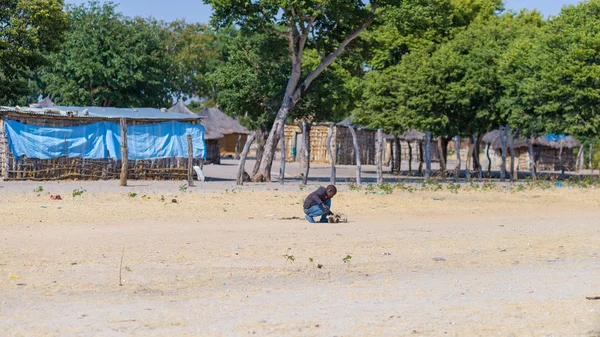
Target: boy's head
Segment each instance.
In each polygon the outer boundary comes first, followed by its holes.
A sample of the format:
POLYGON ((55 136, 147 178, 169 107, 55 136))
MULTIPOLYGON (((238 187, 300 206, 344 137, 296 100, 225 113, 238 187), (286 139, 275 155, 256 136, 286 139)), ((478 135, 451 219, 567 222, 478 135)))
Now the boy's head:
POLYGON ((328 198, 332 199, 331 198, 336 195, 337 191, 336 187, 334 185, 330 185, 328 186, 327 186, 326 190, 328 198))

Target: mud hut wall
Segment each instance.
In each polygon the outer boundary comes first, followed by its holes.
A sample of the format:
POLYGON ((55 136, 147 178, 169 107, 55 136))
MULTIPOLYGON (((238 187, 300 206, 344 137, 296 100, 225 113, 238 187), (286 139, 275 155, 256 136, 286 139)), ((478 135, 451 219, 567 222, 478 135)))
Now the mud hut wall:
POLYGON ((231 133, 233 134, 228 134, 221 138, 219 144, 220 142, 220 156, 224 157, 227 156, 235 156, 236 145, 238 140, 238 137, 241 136, 240 146, 239 150, 241 154, 241 150, 246 142, 247 136, 246 134, 236 133, 231 133))
MULTIPOLYGON (((45 160, 30 158, 15 158, 8 148, 8 156, 4 156, 4 150, 2 150, 2 158, 8 157, 8 162, 2 159, 3 167, 8 167, 8 172, 2 171, 2 177, 7 177, 7 180, 63 180, 67 179, 82 180, 96 180, 119 179, 122 165, 121 160, 111 159, 95 159, 71 158, 63 157, 45 160)), ((187 180, 187 158, 164 158, 149 160, 128 160, 128 178, 144 180, 187 180)), ((83 125, 93 122, 107 120, 100 118, 71 118, 63 116, 25 115, 25 114, 8 113, 2 116, 2 123, 7 119, 38 126, 63 127, 83 125)), ((146 118, 145 120, 128 120, 129 125, 153 124, 159 121, 146 118)), ((203 159, 194 159, 192 165, 199 166, 203 164, 203 159)), ((0 142, 7 142, 6 135, 0 135, 0 142)), ((196 124, 196 120, 188 122, 196 124)))

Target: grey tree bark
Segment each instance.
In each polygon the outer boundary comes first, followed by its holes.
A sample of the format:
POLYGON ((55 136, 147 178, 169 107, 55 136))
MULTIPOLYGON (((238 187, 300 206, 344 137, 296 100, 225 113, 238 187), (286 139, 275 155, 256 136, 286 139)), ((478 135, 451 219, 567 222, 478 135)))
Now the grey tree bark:
POLYGON ((353 144, 356 161, 356 183, 361 186, 361 165, 360 150, 357 137, 356 132, 353 126, 350 126, 349 129, 351 133, 353 140, 353 144))
POLYGON ((425 179, 428 180, 431 176, 431 148, 430 150, 431 144, 431 133, 430 131, 426 131, 425 152, 426 168, 425 175, 425 179))
POLYGON ((237 177, 236 181, 237 185, 243 185, 243 177, 245 170, 245 164, 248 153, 250 148, 256 137, 256 134, 251 134, 247 139, 247 140, 242 151, 240 161, 238 164, 238 168, 237 177))
POLYGON ((330 176, 330 183, 331 185, 335 185, 336 181, 336 174, 335 159, 333 155, 333 153, 331 149, 331 142, 333 134, 334 124, 335 123, 330 123, 330 126, 328 131, 327 140, 327 152, 329 157, 331 169, 330 176))

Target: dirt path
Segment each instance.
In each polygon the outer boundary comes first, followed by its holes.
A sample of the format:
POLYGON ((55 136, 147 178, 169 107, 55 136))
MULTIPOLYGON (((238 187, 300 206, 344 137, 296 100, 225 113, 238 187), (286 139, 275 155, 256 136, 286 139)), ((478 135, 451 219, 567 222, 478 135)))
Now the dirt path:
POLYGON ((72 189, 68 184, 49 185, 39 197, 26 186, 20 194, 13 184, 1 193, 0 244, 0 331, 7 336, 378 336, 598 336, 600 329, 600 301, 586 300, 586 296, 600 296, 600 281, 598 209, 600 197, 594 190, 558 190, 512 193, 490 192, 396 192, 391 195, 367 194, 342 187, 332 209, 348 214, 350 224, 311 225, 304 221, 283 219, 301 215, 300 204, 307 192, 294 187, 279 191, 253 187, 227 192, 216 189, 182 194, 175 184, 146 186, 133 198, 121 190, 106 189, 109 193, 91 193, 103 189, 101 183, 91 183, 81 197, 63 194, 64 201, 49 201, 49 194, 72 189), (124 246, 122 283, 119 287, 119 264, 124 246), (287 262, 283 255, 295 257, 287 262), (342 260, 350 254, 349 264, 342 260))

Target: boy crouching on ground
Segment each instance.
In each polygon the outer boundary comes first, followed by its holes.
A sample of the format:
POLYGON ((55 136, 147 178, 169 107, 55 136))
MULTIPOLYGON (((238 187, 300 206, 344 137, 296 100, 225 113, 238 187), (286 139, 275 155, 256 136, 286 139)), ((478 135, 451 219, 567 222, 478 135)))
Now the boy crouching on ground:
POLYGON ((306 219, 311 223, 315 223, 314 217, 321 216, 319 223, 327 223, 328 221, 327 217, 330 213, 331 203, 331 198, 336 195, 337 191, 336 187, 334 185, 330 185, 325 188, 324 187, 320 187, 315 191, 310 194, 305 200, 303 205, 306 219))

